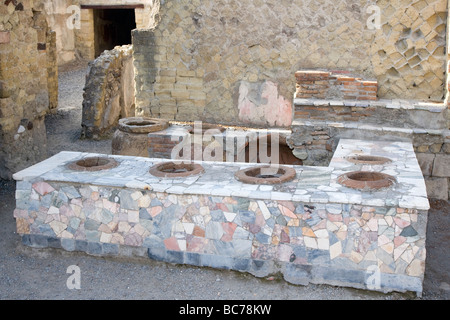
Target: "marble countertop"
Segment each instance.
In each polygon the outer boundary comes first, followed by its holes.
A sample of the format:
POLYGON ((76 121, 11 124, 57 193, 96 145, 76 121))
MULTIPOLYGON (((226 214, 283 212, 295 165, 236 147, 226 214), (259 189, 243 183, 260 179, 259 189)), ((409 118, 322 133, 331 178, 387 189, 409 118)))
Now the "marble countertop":
POLYGON ((296 179, 277 185, 255 185, 242 183, 234 178, 235 171, 253 166, 255 164, 240 163, 198 162, 206 169, 202 175, 179 178, 159 178, 150 174, 149 170, 153 165, 171 160, 74 152, 62 152, 44 161, 17 173, 12 177, 18 181, 32 181, 39 180, 147 190, 177 194, 187 194, 215 196, 233 196, 264 200, 292 201, 310 203, 337 203, 408 208, 422 210, 429 210, 425 183, 411 143, 399 142, 368 141, 341 139, 329 167, 291 166, 297 171, 296 179), (369 192, 347 188, 337 183, 337 177, 343 173, 362 170, 382 172, 395 176, 398 183, 388 189, 369 192), (115 159, 120 165, 109 170, 94 172, 80 172, 67 169, 67 164, 85 157, 103 156, 115 159), (393 161, 384 165, 371 166, 354 164, 345 160, 349 156, 359 154, 389 157, 393 161))

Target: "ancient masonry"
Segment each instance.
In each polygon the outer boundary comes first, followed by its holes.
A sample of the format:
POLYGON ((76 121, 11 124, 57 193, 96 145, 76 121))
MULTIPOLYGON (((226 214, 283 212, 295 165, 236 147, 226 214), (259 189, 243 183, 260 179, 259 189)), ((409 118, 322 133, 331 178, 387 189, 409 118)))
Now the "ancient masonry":
POLYGON ((367 80, 378 80, 378 98, 438 101, 443 101, 445 94, 447 1, 374 1, 371 5, 377 5, 382 12, 381 27, 370 29, 366 26, 370 15, 369 5, 367 1, 297 1, 281 4, 275 1, 164 1, 160 6, 159 22, 153 30, 134 30, 135 65, 137 70, 137 110, 140 116, 145 115, 175 120, 199 120, 232 124, 252 124, 241 110, 246 101, 251 101, 257 111, 251 120, 257 125, 285 126, 286 121, 272 114, 265 114, 265 105, 269 99, 275 109, 284 110, 285 106, 292 106, 292 93, 296 90, 292 75, 303 69, 338 70, 348 71, 367 80))
POLYGON ((83 96, 82 115, 82 131, 81 136, 84 138, 97 138, 108 133, 117 126, 119 119, 134 116, 135 112, 135 103, 134 70, 132 60, 132 49, 131 45, 117 46, 112 50, 106 50, 96 59, 89 63, 89 70, 83 96))
POLYGON ((48 111, 56 108, 58 104, 58 76, 56 58, 56 34, 49 30, 43 5, 36 1, 20 1, 12 0, 0 2, 0 157, 0 178, 10 179, 13 173, 46 158, 46 133, 44 118, 48 111))
POLYGON ((159 21, 152 30, 134 30, 133 35, 134 59, 136 71, 136 115, 183 121, 201 120, 206 122, 261 127, 286 127, 293 130, 289 143, 295 154, 306 164, 327 165, 340 138, 383 139, 407 141, 412 140, 427 182, 430 198, 449 199, 449 147, 446 66, 448 59, 446 51, 447 0, 432 1, 373 1, 382 14, 379 28, 369 28, 367 24, 371 10, 368 2, 328 1, 318 4, 314 1, 293 1, 282 6, 272 1, 252 2, 173 1, 161 3, 159 21), (258 27, 264 21, 265 28, 258 27))
POLYGON ((251 168, 251 164, 204 162, 197 166, 202 170, 162 176, 155 174, 155 168, 168 160, 118 156, 103 157, 99 155, 70 152, 64 152, 17 174, 17 207, 14 214, 24 244, 36 247, 62 248, 69 251, 80 251, 95 255, 119 256, 137 255, 168 262, 242 271, 263 277, 280 271, 287 281, 298 284, 323 283, 384 291, 414 291, 421 295, 426 256, 425 241, 428 203, 424 181, 411 144, 398 142, 369 142, 343 139, 330 167, 297 166, 289 169, 294 173, 282 184, 250 184, 237 180, 239 170, 251 168), (349 188, 340 184, 339 179, 343 174, 368 169, 361 155, 376 157, 372 170, 376 173, 393 176, 392 184, 382 185, 375 181, 371 192, 349 188), (389 157, 388 162, 378 162, 380 157, 389 157), (378 273, 377 281, 371 282, 373 273, 378 273))
POLYGON ((44 0, 45 10, 49 16, 48 20, 52 30, 55 30, 57 35, 56 42, 58 53, 58 63, 62 64, 73 61, 78 58, 89 60, 95 59, 94 34, 94 15, 92 7, 97 6, 118 6, 131 5, 131 7, 138 5, 135 10, 135 20, 137 28, 147 28, 151 27, 151 22, 154 15, 154 11, 158 9, 158 1, 154 0, 142 0, 132 1, 114 0, 62 0, 58 1, 44 0), (72 21, 68 27, 68 20, 72 21))
MULTIPOLYGON (((163 261, 247 272, 262 277, 280 272, 287 281, 296 284, 321 283, 382 291, 414 291, 420 296, 425 269, 428 197, 448 200, 450 176, 449 90, 447 41, 448 0, 301 1, 151 0, 133 3, 137 28, 132 33, 132 46, 117 47, 91 62, 83 109, 84 136, 96 138, 114 126, 119 117, 132 117, 122 127, 133 127, 136 131, 119 130, 112 147, 126 146, 125 140, 139 137, 139 153, 145 157, 62 152, 46 160, 44 115, 57 107, 57 61, 94 57, 94 7, 121 5, 120 0, 42 2, 9 0, 0 3, 0 135, 0 176, 17 180, 15 220, 24 244, 34 247, 49 247, 109 256, 143 256, 163 261), (286 144, 303 165, 283 166, 268 174, 267 169, 244 163, 208 162, 181 165, 162 158, 183 138, 167 137, 169 120, 204 121, 213 124, 245 126, 249 129, 283 131, 286 144), (55 33, 48 27, 66 21, 70 13, 60 9, 70 3, 80 9, 80 28, 61 28, 55 33), (141 132, 144 126, 161 126, 159 132, 141 132)), ((218 132, 219 138, 227 134, 227 130, 218 132)))

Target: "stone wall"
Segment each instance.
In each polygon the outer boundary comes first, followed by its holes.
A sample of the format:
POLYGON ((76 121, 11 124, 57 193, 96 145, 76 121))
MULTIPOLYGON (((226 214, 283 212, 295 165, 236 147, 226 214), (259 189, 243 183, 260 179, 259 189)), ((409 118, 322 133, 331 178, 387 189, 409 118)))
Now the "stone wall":
POLYGON ((375 2, 381 11, 381 28, 375 32, 375 37, 372 42, 369 55, 373 66, 373 71, 379 83, 380 90, 379 95, 384 98, 403 98, 443 101, 445 94, 446 36, 447 14, 447 0, 416 1, 394 0, 379 0, 375 2))
POLYGON ((194 1, 179 0, 161 2, 158 23, 154 29, 134 31, 134 38, 138 114, 177 120, 201 120, 212 123, 241 124, 260 126, 288 126, 292 118, 288 111, 292 106, 292 95, 295 91, 294 72, 303 69, 345 70, 378 82, 378 96, 382 98, 398 98, 440 100, 444 98, 446 17, 447 5, 446 0, 424 1, 321 1, 277 1, 267 0, 253 1, 247 0, 237 2, 200 0, 194 1), (376 5, 380 10, 380 28, 369 28, 372 16, 371 5, 376 5), (266 114, 268 100, 276 114, 266 114))
POLYGON ((447 131, 446 135, 439 136, 435 136, 434 139, 420 139, 423 141, 417 141, 416 154, 423 173, 425 177, 425 180, 429 197, 438 199, 449 200, 450 198, 450 132, 447 131))
POLYGON ((424 177, 429 198, 446 200, 450 199, 450 173, 448 169, 450 164, 450 134, 448 130, 443 130, 412 128, 384 127, 378 124, 374 124, 337 121, 333 122, 317 121, 313 122, 296 120, 293 127, 293 132, 288 141, 293 150, 294 155, 301 159, 305 165, 315 165, 324 166, 328 165, 341 138, 374 140, 378 141, 412 141, 416 155, 424 177))
POLYGON ((105 51, 96 59, 89 63, 89 68, 83 95, 82 114, 82 137, 87 138, 98 138, 107 133, 118 125, 119 118, 131 117, 135 115, 134 78, 134 72, 132 60, 132 48, 130 44, 105 51))
POLYGON ((11 178, 13 173, 42 160, 47 157, 46 136, 44 117, 50 106, 55 107, 57 103, 57 73, 55 73, 54 34, 48 30, 45 12, 42 3, 38 1, 23 0, 19 1, 13 0, 0 3, 0 145, 0 178, 11 178))
POLYGON ((58 55, 58 64, 62 64, 70 62, 76 59, 77 55, 76 51, 75 30, 74 17, 71 16, 75 13, 67 9, 76 2, 73 0, 45 0, 45 7, 48 17, 48 22, 52 29, 56 34, 56 43, 58 55), (72 21, 67 21, 72 18, 72 21))
POLYGON ((377 100, 377 93, 378 85, 376 81, 364 80, 346 72, 335 73, 324 71, 319 71, 303 70, 295 73, 296 81, 296 89, 295 98, 318 99, 328 99, 339 100, 343 99, 348 100, 377 100))
MULTIPOLYGON (((87 5, 91 4, 100 5, 124 5, 127 1, 117 0, 45 0, 45 9, 48 15, 49 24, 56 33, 57 37, 58 63, 62 64, 73 61, 78 58, 89 60, 95 59, 94 40, 94 18, 92 9, 81 9, 81 5, 87 5)), ((136 8, 135 11, 137 28, 146 28, 152 26, 151 22, 154 15, 153 11, 159 9, 159 1, 149 0, 131 1, 130 4, 144 4, 144 8, 136 8)))

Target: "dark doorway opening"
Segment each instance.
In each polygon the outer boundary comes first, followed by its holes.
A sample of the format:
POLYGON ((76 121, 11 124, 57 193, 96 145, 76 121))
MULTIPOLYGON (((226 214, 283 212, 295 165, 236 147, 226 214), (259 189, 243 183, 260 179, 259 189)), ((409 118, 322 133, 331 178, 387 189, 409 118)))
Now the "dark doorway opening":
MULTIPOLYGON (((286 138, 282 137, 278 137, 278 159, 272 157, 276 157, 276 155, 272 155, 272 139, 270 133, 265 139, 261 141, 259 137, 253 145, 257 147, 255 155, 252 151, 248 143, 245 147, 245 163, 267 163, 263 160, 265 156, 266 157, 270 157, 271 161, 278 161, 278 164, 291 165, 303 165, 303 161, 295 157, 290 147, 287 145, 286 138)), ((275 146, 273 150, 276 150, 275 146)))
POLYGON ((136 28, 135 11, 134 9, 94 9, 94 32, 95 54, 96 59, 103 51, 112 49, 116 46, 131 44, 132 41, 131 36, 131 31, 136 28))

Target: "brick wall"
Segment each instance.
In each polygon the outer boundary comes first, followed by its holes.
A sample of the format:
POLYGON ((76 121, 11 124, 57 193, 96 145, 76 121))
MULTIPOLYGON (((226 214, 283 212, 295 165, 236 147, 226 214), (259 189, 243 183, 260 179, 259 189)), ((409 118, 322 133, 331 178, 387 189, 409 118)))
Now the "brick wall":
POLYGON ((350 75, 348 72, 331 72, 323 71, 303 70, 295 72, 296 84, 296 98, 304 98, 309 99, 313 98, 322 99, 335 99, 358 100, 377 100, 377 90, 378 86, 377 81, 365 80, 361 78, 350 75))

